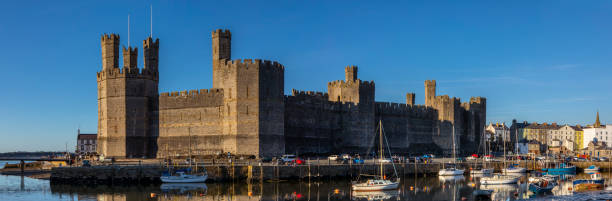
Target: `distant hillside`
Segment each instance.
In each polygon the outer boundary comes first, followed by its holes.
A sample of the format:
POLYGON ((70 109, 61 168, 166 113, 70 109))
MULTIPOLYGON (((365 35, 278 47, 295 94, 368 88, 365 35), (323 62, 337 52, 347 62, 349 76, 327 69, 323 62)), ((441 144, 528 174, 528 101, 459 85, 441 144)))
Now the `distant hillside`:
POLYGON ((36 157, 47 156, 58 155, 62 155, 66 152, 47 152, 43 151, 33 152, 28 152, 22 151, 24 152, 12 152, 0 153, 0 157, 36 157))

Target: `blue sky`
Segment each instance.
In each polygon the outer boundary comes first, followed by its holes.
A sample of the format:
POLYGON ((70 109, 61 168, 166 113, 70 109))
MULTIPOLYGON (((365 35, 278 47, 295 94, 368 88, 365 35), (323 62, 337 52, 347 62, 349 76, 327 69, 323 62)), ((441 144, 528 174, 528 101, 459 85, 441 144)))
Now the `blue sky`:
MULTIPOLYGON (((612 1, 506 1, 385 1, 384 5, 371 1, 213 1, 72 1, 13 1, 2 3, 0 11, 0 90, 3 94, 0 99, 0 152, 22 150, 64 150, 66 142, 72 150, 75 144, 77 127, 86 132, 95 132, 97 128, 96 73, 101 69, 100 34, 111 32, 121 34, 122 45, 127 45, 127 14, 131 16, 131 44, 142 50, 142 40, 149 35, 149 4, 153 5, 153 34, 160 39, 160 91, 212 88, 211 50, 210 31, 219 28, 229 29, 233 32, 232 57, 237 58, 260 58, 278 61, 285 65, 285 94, 290 93, 291 89, 326 91, 326 82, 344 78, 343 71, 346 65, 358 65, 360 79, 376 81, 376 101, 405 102, 405 92, 415 92, 417 104, 424 104, 423 80, 438 79, 438 93, 459 97, 465 102, 471 96, 487 97, 487 122, 519 120, 581 124, 593 123, 597 109, 603 122, 609 122, 612 117, 610 80, 612 59, 612 1)), ((139 67, 142 67, 142 52, 139 52, 139 67)))

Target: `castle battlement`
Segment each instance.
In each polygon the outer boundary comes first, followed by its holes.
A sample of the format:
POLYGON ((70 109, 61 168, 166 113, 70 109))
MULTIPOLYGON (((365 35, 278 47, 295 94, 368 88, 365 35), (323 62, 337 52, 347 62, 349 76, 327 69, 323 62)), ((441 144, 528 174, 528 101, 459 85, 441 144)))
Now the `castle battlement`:
POLYGON ((213 31, 212 30, 211 34, 213 38, 216 37, 223 36, 231 38, 231 32, 227 29, 217 29, 213 31))
POLYGON ((436 110, 430 107, 422 105, 410 105, 401 103, 381 102, 376 102, 375 106, 378 113, 387 114, 403 115, 410 116, 416 116, 421 117, 434 118, 437 114, 436 110))
POLYGON ((300 90, 292 89, 292 96, 309 96, 318 97, 322 97, 326 99, 327 99, 328 95, 327 93, 314 91, 304 91, 300 90))
POLYGON ((118 40, 120 39, 120 36, 117 34, 112 33, 108 34, 106 33, 101 36, 101 41, 104 42, 111 41, 115 42, 113 41, 118 40))
POLYGON ((159 104, 160 109, 179 109, 183 108, 206 107, 212 107, 219 106, 223 105, 223 101, 224 93, 223 89, 215 88, 209 89, 189 90, 166 92, 160 93, 159 97, 160 105, 159 104))
POLYGON ((342 88, 345 87, 349 87, 353 86, 357 84, 362 87, 374 87, 375 85, 374 81, 363 81, 359 79, 353 81, 337 80, 329 82, 328 83, 328 87, 338 87, 342 88))
POLYGON ((125 68, 113 68, 103 69, 102 71, 98 72, 97 73, 97 82, 102 81, 107 79, 126 78, 134 78, 154 80, 158 80, 157 72, 153 72, 147 69, 132 68, 128 68, 124 67, 125 68))
POLYGON ((232 60, 226 59, 221 59, 221 63, 220 61, 222 67, 231 67, 248 68, 252 67, 263 68, 272 70, 280 72, 284 72, 284 66, 276 61, 265 60, 257 59, 236 59, 232 60))

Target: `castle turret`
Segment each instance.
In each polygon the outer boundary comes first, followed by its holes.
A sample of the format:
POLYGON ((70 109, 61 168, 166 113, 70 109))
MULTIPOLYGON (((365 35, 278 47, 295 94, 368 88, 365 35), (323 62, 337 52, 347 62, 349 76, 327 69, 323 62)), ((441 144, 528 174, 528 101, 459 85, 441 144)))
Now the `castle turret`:
POLYGON ((345 69, 345 80, 346 82, 353 81, 353 82, 357 80, 358 76, 357 77, 358 70, 357 66, 350 65, 352 66, 347 66, 345 69))
POLYGON ((144 69, 145 69, 156 72, 158 71, 159 45, 159 39, 154 40, 150 37, 149 37, 143 41, 144 57, 144 69))
POLYGON ((103 69, 117 68, 119 67, 118 63, 119 53, 119 45, 120 39, 119 35, 115 34, 105 34, 101 36, 102 58, 103 69))
POLYGON ((228 29, 224 30, 218 29, 212 32, 212 43, 213 63, 221 59, 231 59, 231 33, 228 29))
POLYGON ((123 67, 129 69, 133 69, 133 70, 137 69, 137 56, 138 48, 134 48, 130 47, 126 48, 127 47, 123 47, 123 67))
POLYGON ((436 95, 436 81, 434 80, 426 80, 425 83, 425 105, 433 108, 436 95))
POLYGON ((412 106, 415 104, 415 93, 407 93, 406 96, 406 104, 412 106))

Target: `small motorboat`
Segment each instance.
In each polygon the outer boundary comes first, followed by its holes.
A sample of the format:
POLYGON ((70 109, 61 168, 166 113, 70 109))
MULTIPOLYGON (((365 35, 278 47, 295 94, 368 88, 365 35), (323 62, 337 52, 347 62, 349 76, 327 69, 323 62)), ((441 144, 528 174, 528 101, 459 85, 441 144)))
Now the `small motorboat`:
POLYGON ((540 177, 536 178, 529 178, 529 184, 528 189, 536 194, 546 193, 550 193, 552 190, 556 185, 556 183, 554 179, 550 177, 540 177))
POLYGON ((590 175, 591 179, 581 179, 575 180, 573 181, 574 191, 583 191, 596 190, 600 190, 604 188, 604 178, 602 178, 600 173, 590 173, 590 175))
POLYGON ((438 176, 451 176, 462 175, 464 174, 464 170, 459 169, 455 168, 447 168, 439 170, 438 176))
POLYGON ((462 175, 457 175, 453 176, 438 176, 439 181, 443 183, 447 183, 456 182, 460 181, 465 180, 465 177, 462 175))
POLYGON ((480 179, 480 183, 484 185, 489 185, 508 184, 516 184, 518 181, 520 177, 518 176, 510 175, 506 175, 496 174, 491 177, 484 177, 480 179))
POLYGON ((592 165, 584 169, 584 172, 587 173, 592 173, 599 172, 599 167, 595 166, 596 165, 592 165))
POLYGON ((543 168, 542 170, 547 172, 550 173, 564 173, 562 174, 571 173, 569 174, 577 172, 576 171, 576 167, 572 165, 568 165, 564 163, 558 164, 556 168, 543 168))
POLYGON ((206 181, 208 176, 205 172, 203 175, 196 175, 188 174, 183 171, 178 171, 177 170, 176 175, 173 175, 165 174, 160 177, 161 181, 165 183, 202 183, 206 181))
POLYGON ((493 168, 481 168, 483 169, 474 170, 470 170, 470 174, 474 175, 487 174, 491 174, 495 171, 494 170, 493 168))
POLYGON ((363 183, 357 183, 352 185, 352 190, 355 191, 376 191, 393 190, 398 189, 399 183, 399 181, 393 181, 385 179, 370 179, 363 183))

